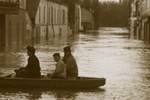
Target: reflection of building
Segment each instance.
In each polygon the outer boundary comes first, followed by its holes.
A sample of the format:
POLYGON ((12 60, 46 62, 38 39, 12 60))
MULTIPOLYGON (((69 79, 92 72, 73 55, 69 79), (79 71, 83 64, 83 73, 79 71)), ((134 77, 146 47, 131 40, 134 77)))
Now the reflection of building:
POLYGON ((134 29, 134 24, 136 17, 134 15, 135 9, 135 5, 132 3, 135 1, 131 0, 130 3, 130 18, 129 18, 130 32, 131 36, 135 36, 134 29))
POLYGON ((72 29, 73 33, 76 33, 74 34, 78 33, 81 28, 81 4, 80 6, 81 0, 60 0, 62 1, 69 5, 69 15, 68 19, 70 28, 72 29))
POLYGON ((79 0, 77 3, 76 1, 75 8, 75 28, 74 32, 76 33, 80 32, 78 31, 81 30, 81 6, 79 0))
POLYGON ((132 24, 134 28, 133 29, 134 36, 135 36, 140 39, 145 41, 150 42, 150 0, 141 0, 143 1, 139 0, 133 0, 131 4, 133 6, 134 6, 131 10, 131 14, 132 12, 134 17, 134 21, 132 22, 135 22, 130 24, 132 24))
POLYGON ((4 45, 2 46, 9 44, 20 43, 18 42, 24 41, 24 35, 26 24, 25 16, 26 14, 25 8, 26 10, 25 2, 27 1, 23 0, 0 0, 0 45, 4 45))
POLYGON ((84 8, 83 7, 81 11, 82 15, 81 13, 82 17, 81 19, 82 25, 82 30, 86 31, 84 30, 90 30, 94 29, 94 17, 92 13, 84 8))
POLYGON ((67 34, 68 32, 68 5, 67 5, 59 0, 27 0, 27 12, 28 12, 31 19, 33 25, 32 30, 33 28, 32 36, 32 40, 42 40, 50 37, 54 37, 55 35, 62 34, 67 34), (34 3, 34 7, 33 5, 34 3))

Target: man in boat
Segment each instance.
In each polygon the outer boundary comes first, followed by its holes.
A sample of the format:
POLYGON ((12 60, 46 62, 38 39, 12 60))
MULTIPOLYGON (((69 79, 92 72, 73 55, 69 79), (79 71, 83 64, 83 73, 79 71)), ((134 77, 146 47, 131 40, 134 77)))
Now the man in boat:
POLYGON ((41 70, 38 58, 35 56, 35 48, 32 46, 27 46, 26 49, 27 49, 27 53, 29 57, 28 59, 28 63, 25 68, 20 68, 19 70, 15 70, 16 74, 16 77, 23 78, 40 78, 41 76, 40 70, 41 70))
POLYGON ((53 56, 55 61, 57 62, 55 70, 52 74, 48 74, 48 76, 49 76, 53 79, 65 79, 66 77, 66 67, 65 63, 61 60, 60 55, 59 53, 54 53, 53 56))
POLYGON ((63 60, 66 65, 67 73, 67 78, 76 79, 77 79, 78 75, 78 67, 75 59, 71 52, 71 50, 69 46, 65 47, 64 48, 64 55, 63 60))

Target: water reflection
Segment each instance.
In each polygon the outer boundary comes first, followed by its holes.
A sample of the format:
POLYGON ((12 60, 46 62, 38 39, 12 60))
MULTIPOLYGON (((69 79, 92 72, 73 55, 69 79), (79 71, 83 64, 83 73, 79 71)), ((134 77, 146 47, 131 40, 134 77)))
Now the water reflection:
MULTIPOLYGON (((0 96, 1 94, 0 98, 3 99, 1 98, 8 99, 13 99, 17 100, 24 99, 28 99, 32 100, 43 99, 43 100, 47 98, 48 100, 52 99, 52 100, 57 98, 58 99, 68 99, 75 100, 82 99, 88 95, 89 94, 93 94, 94 92, 96 96, 96 93, 102 93, 102 94, 106 91, 103 89, 99 89, 101 88, 95 89, 83 89, 85 90, 79 89, 51 89, 35 88, 27 88, 29 89, 23 88, 2 88, 0 91, 0 96)), ((93 98, 91 95, 91 99, 93 98)), ((90 98, 87 99, 90 100, 90 98)))
POLYGON ((2 88, 0 91, 1 91, 0 95, 1 93, 1 98, 8 99, 10 99, 15 100, 13 99, 17 100, 24 99, 28 99, 33 100, 41 98, 41 97, 43 90, 42 89, 38 90, 40 89, 36 89, 36 92, 35 89, 27 89, 23 88, 25 89, 21 88, 23 89, 15 88, 2 88))
MULTIPOLYGON (((54 38, 49 38, 47 41, 41 40, 38 43, 34 42, 33 43, 37 50, 36 54, 39 59, 42 70, 42 74, 46 74, 54 70, 54 65, 55 63, 52 56, 52 53, 59 52, 62 58, 63 54, 63 47, 66 45, 71 45, 73 53, 77 61, 79 68, 79 76, 100 77, 105 77, 107 81, 105 86, 97 89, 89 90, 65 90, 57 89, 59 90, 53 89, 28 89, 24 90, 20 89, 6 90, 5 91, 0 89, 0 94, 2 94, 2 98, 8 98, 6 97, 17 99, 23 98, 28 99, 38 99, 42 100, 49 99, 58 99, 85 100, 89 100, 93 99, 98 100, 117 100, 115 99, 122 100, 150 100, 150 95, 149 97, 150 91, 150 62, 149 57, 150 59, 150 45, 143 42, 129 37, 128 33, 124 29, 118 28, 114 28, 110 29, 104 28, 97 31, 90 31, 86 34, 80 34, 77 36, 67 37, 69 36, 57 36, 54 38)), ((20 45, 14 46, 16 45, 9 46, 1 50, 0 55, 0 69, 2 73, 12 73, 14 69, 25 66, 27 62, 26 61, 28 57, 25 50, 25 46, 30 43, 24 45, 20 45)))

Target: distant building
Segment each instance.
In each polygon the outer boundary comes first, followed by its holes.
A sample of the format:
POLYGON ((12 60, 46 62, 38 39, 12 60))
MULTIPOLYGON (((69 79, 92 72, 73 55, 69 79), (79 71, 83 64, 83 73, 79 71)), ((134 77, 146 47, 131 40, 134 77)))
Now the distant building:
POLYGON ((139 4, 141 4, 140 9, 141 9, 139 13, 140 13, 139 18, 138 16, 138 21, 140 25, 139 29, 140 27, 141 29, 139 33, 140 35, 141 33, 141 39, 150 43, 150 1, 148 0, 142 0, 144 1, 140 1, 139 4))
POLYGON ((139 0, 133 0, 131 4, 133 6, 135 6, 131 9, 131 13, 133 13, 134 20, 135 21, 131 22, 133 29, 132 28, 134 36, 138 38, 139 39, 146 41, 150 43, 150 1, 148 0, 141 0, 143 1, 139 0))
POLYGON ((82 30, 87 31, 85 30, 90 30, 94 29, 94 17, 92 13, 93 12, 91 12, 84 8, 82 8, 81 11, 82 14, 80 15, 82 16, 81 21, 82 25, 81 23, 82 29, 82 30))
POLYGON ((68 5, 64 3, 59 0, 27 0, 27 11, 32 22, 32 40, 39 40, 41 41, 47 38, 54 37, 56 35, 68 34, 69 30, 68 25, 68 5), (34 7, 33 5, 34 3, 34 7))
POLYGON ((81 3, 80 5, 81 1, 82 0, 60 0, 62 1, 69 5, 69 12, 68 19, 69 25, 72 30, 72 31, 74 34, 78 33, 81 28, 81 3))
POLYGON ((79 0, 77 3, 76 1, 75 8, 75 23, 74 32, 77 33, 81 30, 81 20, 82 16, 81 11, 81 6, 79 0))

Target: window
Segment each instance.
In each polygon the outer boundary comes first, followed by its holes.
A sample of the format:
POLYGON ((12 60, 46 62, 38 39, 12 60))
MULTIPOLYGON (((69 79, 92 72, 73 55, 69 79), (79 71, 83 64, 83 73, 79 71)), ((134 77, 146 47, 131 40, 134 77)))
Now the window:
POLYGON ((17 43, 19 43, 19 36, 20 38, 19 33, 19 22, 17 22, 17 35, 16 33, 17 37, 16 35, 17 39, 17 43))
POLYGON ((65 24, 65 10, 63 10, 63 24, 65 24))
POLYGON ((61 14, 61 10, 58 11, 60 11, 59 20, 60 18, 59 22, 60 20, 59 24, 63 23, 62 22, 62 21, 61 17, 62 19, 61 14))
POLYGON ((53 24, 55 24, 55 9, 54 7, 53 14, 53 24))
POLYGON ((41 8, 39 6, 39 22, 40 24, 40 20, 41 12, 40 13, 41 8))
POLYGON ((50 17, 51 13, 50 11, 51 11, 50 7, 49 6, 49 22, 51 25, 51 15, 50 17))
POLYGON ((11 28, 12 30, 12 24, 13 23, 9 22, 9 34, 8 32, 9 37, 8 42, 10 46, 12 41, 12 36, 10 35, 12 35, 11 31, 12 32, 11 28))
POLYGON ((80 9, 78 9, 78 20, 80 17, 80 9))
POLYGON ((56 9, 54 9, 54 24, 56 24, 56 9))
POLYGON ((24 43, 25 36, 24 31, 24 22, 22 22, 22 43, 24 43))
POLYGON ((57 24, 57 9, 55 9, 55 24, 57 24))
POLYGON ((51 7, 51 24, 53 24, 53 7, 51 7))
POLYGON ((44 20, 43 20, 45 23, 45 5, 44 8, 44 20))
POLYGON ((60 20, 59 17, 59 8, 57 11, 57 23, 58 25, 60 20))

